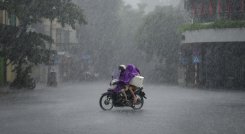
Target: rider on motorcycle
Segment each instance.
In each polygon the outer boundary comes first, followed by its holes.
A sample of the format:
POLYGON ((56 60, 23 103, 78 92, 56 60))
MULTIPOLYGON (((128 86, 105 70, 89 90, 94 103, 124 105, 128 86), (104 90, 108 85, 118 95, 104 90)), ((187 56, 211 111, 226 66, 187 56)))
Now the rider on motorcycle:
POLYGON ((122 92, 122 93, 124 97, 126 102, 128 101, 127 96, 124 89, 125 89, 125 84, 123 80, 124 78, 124 73, 126 69, 126 66, 124 65, 120 65, 118 68, 120 72, 119 73, 117 85, 115 89, 114 90, 117 94, 121 92, 122 92))
POLYGON ((134 93, 133 88, 129 83, 130 83, 131 79, 138 75, 140 75, 140 72, 138 68, 131 64, 128 64, 127 67, 124 65, 120 65, 119 67, 120 73, 119 77, 119 81, 116 88, 115 89, 115 90, 117 93, 122 92, 125 98, 126 102, 128 102, 127 96, 125 92, 125 91, 129 90, 132 96, 133 96, 134 102, 135 104, 137 100, 137 98, 134 93))

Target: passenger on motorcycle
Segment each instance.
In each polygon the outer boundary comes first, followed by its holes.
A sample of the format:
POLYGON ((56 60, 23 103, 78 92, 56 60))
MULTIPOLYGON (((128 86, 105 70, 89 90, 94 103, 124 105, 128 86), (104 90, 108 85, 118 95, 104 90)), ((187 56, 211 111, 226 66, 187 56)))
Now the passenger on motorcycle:
POLYGON ((125 91, 129 90, 131 94, 133 97, 133 102, 136 103, 137 99, 136 95, 134 93, 133 89, 135 89, 135 87, 131 85, 130 86, 130 82, 135 76, 140 75, 140 71, 139 70, 136 66, 132 64, 128 64, 125 71, 124 78, 124 82, 126 85, 125 91))

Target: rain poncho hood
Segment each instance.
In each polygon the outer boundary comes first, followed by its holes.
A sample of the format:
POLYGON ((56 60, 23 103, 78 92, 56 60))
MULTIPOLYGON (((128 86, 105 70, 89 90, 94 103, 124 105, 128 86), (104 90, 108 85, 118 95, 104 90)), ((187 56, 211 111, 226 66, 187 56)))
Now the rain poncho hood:
POLYGON ((124 86, 125 85, 129 85, 129 83, 131 80, 133 78, 138 75, 140 75, 140 72, 138 68, 137 68, 132 64, 128 64, 125 70, 126 71, 121 72, 119 76, 119 81, 117 85, 117 86, 114 91, 118 93, 118 92, 122 91, 121 90, 124 86))
POLYGON ((133 77, 134 77, 140 74, 139 69, 137 68, 132 64, 128 64, 124 72, 123 71, 119 78, 119 80, 125 83, 125 84, 129 84, 129 83, 133 77))

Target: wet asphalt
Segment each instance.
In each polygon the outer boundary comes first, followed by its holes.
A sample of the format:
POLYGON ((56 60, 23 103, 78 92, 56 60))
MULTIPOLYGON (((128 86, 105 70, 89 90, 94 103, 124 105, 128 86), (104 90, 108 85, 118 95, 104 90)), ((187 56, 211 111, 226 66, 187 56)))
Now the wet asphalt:
POLYGON ((14 91, 9 94, 0 95, 0 134, 245 134, 245 91, 233 90, 217 90, 195 89, 182 88, 177 86, 167 86, 161 85, 145 84, 145 91, 148 98, 145 103, 141 111, 135 111, 130 108, 114 108, 110 111, 104 111, 99 108, 99 99, 101 94, 106 91, 109 82, 88 82, 86 83, 73 83, 61 84, 56 88, 48 88, 44 86, 40 86, 36 89, 32 91, 24 90, 18 91, 14 91))

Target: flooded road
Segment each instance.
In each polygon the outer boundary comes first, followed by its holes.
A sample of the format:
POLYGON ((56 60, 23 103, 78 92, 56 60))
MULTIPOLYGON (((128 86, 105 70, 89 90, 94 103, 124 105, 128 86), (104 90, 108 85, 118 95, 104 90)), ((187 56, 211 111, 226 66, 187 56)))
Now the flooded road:
POLYGON ((89 83, 69 83, 56 88, 50 88, 42 87, 32 91, 21 91, 6 95, 0 97, 0 130, 1 134, 116 134, 125 134, 129 133, 140 134, 192 134, 243 134, 245 131, 245 92, 239 91, 227 91, 190 89, 172 86, 154 85, 145 85, 145 91, 148 98, 145 102, 142 110, 138 111, 134 111, 130 108, 115 108, 111 111, 102 111, 99 106, 99 98, 102 93, 106 91, 108 82, 89 83))

